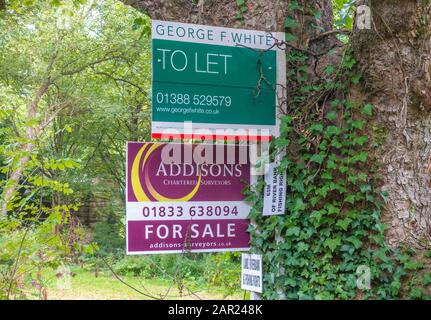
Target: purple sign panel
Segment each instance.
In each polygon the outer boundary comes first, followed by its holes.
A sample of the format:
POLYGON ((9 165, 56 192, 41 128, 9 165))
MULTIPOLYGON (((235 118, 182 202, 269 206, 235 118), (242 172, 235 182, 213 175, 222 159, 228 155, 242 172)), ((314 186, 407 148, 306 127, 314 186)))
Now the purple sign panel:
POLYGON ((250 164, 248 154, 248 147, 235 145, 220 145, 128 142, 127 147, 127 181, 126 185, 127 247, 127 254, 142 254, 229 251, 243 251, 249 249, 248 216, 251 207, 244 201, 243 189, 250 184, 250 164))

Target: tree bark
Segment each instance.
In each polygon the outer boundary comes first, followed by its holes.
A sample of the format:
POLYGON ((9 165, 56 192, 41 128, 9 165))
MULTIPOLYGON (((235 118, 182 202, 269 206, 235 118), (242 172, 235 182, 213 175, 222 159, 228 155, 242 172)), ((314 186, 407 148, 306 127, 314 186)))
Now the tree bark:
POLYGON ((381 165, 381 173, 384 184, 382 188, 390 194, 383 220, 390 226, 387 235, 388 243, 395 246, 402 243, 419 248, 431 247, 431 81, 431 3, 427 1, 405 0, 392 1, 387 0, 361 2, 371 7, 372 21, 372 30, 355 30, 353 40, 355 53, 364 77, 363 93, 376 107, 378 124, 384 128, 383 144, 379 151, 378 158, 381 165))
MULTIPOLYGON (((199 0, 196 5, 190 0, 122 0, 122 2, 144 12, 153 19, 202 24, 217 26, 232 27, 261 30, 266 31, 284 31, 284 22, 290 0, 249 0, 245 1, 248 10, 243 14, 242 18, 238 18, 238 14, 240 10, 235 0, 229 0, 207 1, 199 0)), ((308 19, 313 19, 316 24, 326 30, 332 29, 332 11, 331 0, 305 0, 304 3, 320 11, 322 15, 320 19, 316 22, 315 17, 305 17, 308 19)), ((314 28, 312 32, 316 32, 314 28)))

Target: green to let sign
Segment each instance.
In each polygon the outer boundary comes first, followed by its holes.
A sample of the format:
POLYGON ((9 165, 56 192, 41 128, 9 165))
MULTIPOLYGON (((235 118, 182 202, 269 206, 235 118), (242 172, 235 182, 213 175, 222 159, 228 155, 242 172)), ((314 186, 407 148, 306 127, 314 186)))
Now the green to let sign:
POLYGON ((152 120, 152 138, 159 138, 163 136, 189 138, 196 136, 203 136, 207 139, 216 139, 222 136, 234 136, 238 139, 245 140, 251 135, 266 139, 276 134, 277 128, 276 114, 278 94, 278 85, 283 78, 280 74, 285 67, 284 53, 274 45, 277 39, 284 39, 284 34, 196 25, 161 21, 153 21, 152 29, 153 59, 152 120), (184 122, 192 124, 185 126, 184 122))

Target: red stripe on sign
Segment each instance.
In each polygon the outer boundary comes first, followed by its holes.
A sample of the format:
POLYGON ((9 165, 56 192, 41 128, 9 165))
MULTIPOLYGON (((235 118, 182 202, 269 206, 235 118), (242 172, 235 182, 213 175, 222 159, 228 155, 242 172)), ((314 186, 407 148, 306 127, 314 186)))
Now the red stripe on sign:
POLYGON ((243 136, 221 135, 205 135, 183 134, 168 134, 152 133, 152 139, 161 139, 163 135, 163 139, 189 139, 202 140, 200 139, 211 140, 240 141, 271 141, 273 136, 243 136))

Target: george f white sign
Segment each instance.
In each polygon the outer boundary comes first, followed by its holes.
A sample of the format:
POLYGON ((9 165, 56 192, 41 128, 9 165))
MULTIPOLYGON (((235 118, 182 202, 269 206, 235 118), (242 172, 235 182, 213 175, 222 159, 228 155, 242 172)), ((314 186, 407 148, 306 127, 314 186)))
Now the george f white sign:
POLYGON ((262 272, 262 256, 254 254, 242 254, 242 262, 241 285, 242 289, 254 292, 262 293, 263 289, 262 272))
POLYGON ((264 203, 263 212, 263 216, 281 215, 285 213, 285 206, 286 184, 286 172, 280 173, 282 174, 277 173, 277 165, 274 163, 269 164, 269 169, 265 175, 264 203))

